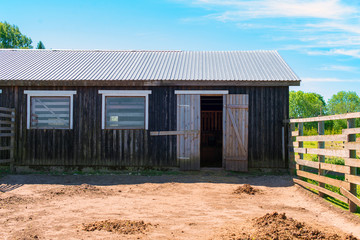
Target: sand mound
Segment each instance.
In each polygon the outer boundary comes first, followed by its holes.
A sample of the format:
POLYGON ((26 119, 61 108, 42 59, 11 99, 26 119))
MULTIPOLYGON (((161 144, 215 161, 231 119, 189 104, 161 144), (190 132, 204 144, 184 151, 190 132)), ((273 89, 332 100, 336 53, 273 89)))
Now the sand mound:
POLYGON ((64 195, 68 196, 81 195, 93 195, 93 194, 97 195, 101 194, 102 195, 108 195, 112 192, 102 190, 102 189, 96 186, 87 184, 83 184, 81 185, 76 185, 66 186, 60 187, 43 192, 46 195, 52 197, 64 195))
POLYGON ((250 185, 249 184, 245 184, 241 186, 236 189, 235 188, 234 194, 243 194, 243 193, 251 195, 255 195, 255 193, 259 192, 259 190, 254 188, 250 185))
POLYGON ((15 205, 25 204, 33 202, 33 199, 28 197, 12 196, 8 196, 10 197, 0 198, 0 208, 4 208, 9 207, 15 205))
POLYGON ((93 231, 97 230, 101 231, 101 230, 105 231, 118 233, 123 234, 134 234, 143 233, 152 225, 148 223, 144 223, 144 221, 140 221, 120 220, 106 220, 104 221, 98 221, 93 223, 87 224, 83 224, 83 228, 82 229, 86 231, 93 231))
POLYGON ((288 217, 283 213, 279 213, 276 212, 272 213, 268 213, 261 217, 253 219, 253 226, 254 228, 253 233, 247 234, 243 234, 239 239, 260 239, 258 240, 273 239, 285 240, 296 239, 319 239, 336 240, 341 239, 356 240, 357 238, 351 235, 346 235, 333 233, 323 232, 310 226, 307 223, 298 221, 288 217))

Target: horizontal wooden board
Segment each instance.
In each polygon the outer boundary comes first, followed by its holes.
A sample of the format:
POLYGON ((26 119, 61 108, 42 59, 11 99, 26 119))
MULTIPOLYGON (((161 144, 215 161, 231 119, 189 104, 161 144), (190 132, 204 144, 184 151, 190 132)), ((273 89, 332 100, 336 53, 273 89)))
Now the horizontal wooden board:
POLYGON ((2 146, 1 148, 0 146, 0 150, 10 150, 14 148, 11 146, 2 146))
POLYGON ((193 131, 189 130, 191 131, 152 131, 150 132, 150 136, 160 136, 177 135, 194 134, 198 134, 200 132, 198 131, 193 131))
POLYGON ((298 141, 347 141, 347 135, 337 134, 339 135, 325 135, 307 136, 300 136, 295 139, 298 141))
POLYGON ((8 108, 0 107, 0 111, 10 112, 14 112, 15 114, 15 109, 13 108, 8 108))
POLYGON ((314 189, 325 194, 335 198, 346 203, 348 202, 348 199, 346 197, 342 196, 341 195, 324 188, 307 182, 303 181, 299 179, 293 179, 294 182, 304 187, 306 187, 314 189))
POLYGON ((307 152, 307 148, 294 148, 294 152, 299 153, 301 153, 306 154, 307 152))
POLYGON ((291 134, 292 138, 293 137, 299 136, 299 131, 292 131, 291 134))
POLYGON ((290 119, 290 122, 292 123, 296 123, 313 122, 317 122, 333 120, 349 119, 356 118, 360 118, 360 112, 355 112, 357 113, 350 113, 334 115, 324 116, 308 118, 290 119))
POLYGON ((345 162, 345 165, 353 167, 359 167, 360 169, 360 159, 350 158, 344 158, 345 162))
POLYGON ((340 188, 340 192, 350 200, 358 206, 360 206, 360 200, 359 198, 355 196, 350 192, 346 189, 344 188, 340 188))
POLYGON ((360 133, 360 128, 350 128, 348 129, 343 129, 342 132, 344 134, 355 134, 360 133))
POLYGON ((0 124, 10 124, 14 125, 15 123, 15 121, 11 120, 13 121, 10 121, 0 120, 0 124))
POLYGON ((316 162, 305 160, 300 159, 296 159, 297 164, 304 166, 310 167, 323 170, 327 170, 331 171, 338 172, 346 174, 350 174, 350 168, 349 166, 330 164, 331 163, 316 162))
POLYGON ((350 187, 350 183, 343 181, 335 179, 330 178, 328 177, 315 174, 307 172, 301 170, 297 170, 297 174, 298 176, 307 178, 320 182, 328 184, 334 186, 339 187, 343 187, 347 189, 351 188, 350 187))
POLYGON ((351 183, 360 185, 360 176, 350 175, 351 174, 346 174, 345 177, 346 181, 350 182, 351 183))
POLYGON ((360 150, 360 142, 346 142, 344 146, 345 149, 352 150, 360 150))
POLYGON ((309 166, 307 167, 317 168, 318 170, 319 166, 319 162, 307 161, 309 160, 296 159, 296 163, 303 166, 309 166))
POLYGON ((15 130, 15 128, 13 127, 0 127, 0 131, 8 131, 15 130))
POLYGON ((308 148, 307 147, 306 153, 309 154, 315 154, 328 156, 343 157, 349 157, 349 151, 347 150, 342 150, 326 149, 308 148))
POLYGON ((13 162, 13 159, 2 159, 1 158, 0 163, 8 163, 13 162))
POLYGON ((0 113, 0 117, 7 118, 13 118, 16 116, 14 115, 2 113, 0 113))
POLYGON ((339 165, 327 163, 320 163, 320 167, 322 170, 326 170, 348 174, 350 173, 350 168, 349 166, 339 165))
POLYGON ((299 146, 299 142, 293 142, 289 144, 289 147, 293 147, 298 148, 299 146))
POLYGON ((15 136, 14 133, 0 133, 0 137, 11 137, 15 136))
POLYGON ((233 109, 248 109, 248 105, 240 105, 242 104, 236 105, 228 104, 227 107, 233 109))

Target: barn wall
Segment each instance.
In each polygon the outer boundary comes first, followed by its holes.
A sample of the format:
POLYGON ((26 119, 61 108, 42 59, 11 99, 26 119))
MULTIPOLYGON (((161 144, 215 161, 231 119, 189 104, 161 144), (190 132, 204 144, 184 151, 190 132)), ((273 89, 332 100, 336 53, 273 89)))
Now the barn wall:
POLYGON ((15 107, 17 127, 16 136, 16 165, 86 166, 154 166, 177 167, 176 154, 176 136, 149 136, 150 131, 160 131, 176 130, 176 97, 174 90, 196 89, 207 90, 205 89, 228 90, 230 94, 249 94, 249 168, 287 168, 287 161, 282 161, 282 121, 288 118, 288 87, 167 87, 162 87, 16 87, 2 87, 1 105, 5 107, 15 107), (104 90, 115 89, 119 90, 130 89, 153 90, 149 98, 149 131, 141 130, 101 130, 101 95, 97 93, 99 89, 104 90), (26 96, 23 90, 76 90, 78 94, 74 95, 74 126, 72 130, 26 130, 26 96))

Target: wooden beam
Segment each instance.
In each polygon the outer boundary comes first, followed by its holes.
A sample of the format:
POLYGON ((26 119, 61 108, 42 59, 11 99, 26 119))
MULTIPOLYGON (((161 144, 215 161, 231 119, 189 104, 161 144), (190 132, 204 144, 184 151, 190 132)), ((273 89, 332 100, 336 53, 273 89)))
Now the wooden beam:
POLYGON ((360 176, 350 175, 351 174, 346 174, 345 176, 345 180, 353 184, 355 184, 360 185, 360 176))
POLYGON ((292 123, 296 123, 313 122, 325 121, 334 120, 349 119, 360 118, 360 112, 356 112, 354 113, 350 113, 334 115, 324 116, 308 118, 290 119, 290 122, 292 123))
POLYGON ((339 165, 327 163, 322 162, 321 164, 320 162, 320 166, 321 170, 326 170, 348 174, 350 173, 350 168, 349 166, 339 165))
POLYGON ((9 163, 13 162, 13 159, 2 159, 1 158, 0 163, 9 163))
POLYGON ((294 148, 294 152, 299 153, 306 154, 307 152, 307 148, 294 148))
POLYGON ((15 109, 14 108, 10 108, 0 107, 0 111, 11 112, 15 112, 15 109))
POLYGON ((320 182, 332 185, 333 186, 339 187, 343 187, 347 189, 350 188, 350 183, 343 181, 331 178, 325 176, 321 176, 316 174, 311 173, 300 170, 297 170, 297 175, 303 177, 307 178, 320 182))
POLYGON ((243 105, 239 104, 241 105, 236 105, 228 104, 227 107, 233 109, 248 109, 248 105, 246 104, 243 105))
POLYGON ((0 137, 13 137, 14 135, 14 133, 0 133, 0 137))
POLYGON ((300 136, 295 139, 298 141, 347 141, 347 135, 344 135, 340 134, 338 135, 325 135, 307 136, 300 136))
POLYGON ((360 206, 360 199, 352 194, 351 192, 346 189, 342 187, 341 186, 340 191, 341 193, 351 201, 349 202, 353 202, 355 205, 360 206))
POLYGON ((0 117, 8 118, 12 118, 12 115, 10 114, 0 113, 0 117))
POLYGON ((14 148, 11 146, 2 146, 4 147, 0 147, 0 150, 10 150, 14 148))
POLYGON ((296 137, 299 136, 299 131, 292 131, 291 133, 292 137, 296 137))
POLYGON ((360 128, 349 128, 347 129, 343 129, 342 132, 344 134, 356 134, 360 133, 360 128))
POLYGON ((288 145, 291 147, 293 147, 298 148, 299 146, 299 142, 292 142, 292 143, 288 145))
POLYGON ((324 188, 307 182, 303 181, 299 179, 293 179, 294 182, 304 187, 306 187, 314 189, 325 194, 335 198, 346 203, 348 202, 348 199, 346 197, 342 196, 341 195, 324 188))
POLYGON ((319 162, 315 162, 301 159, 296 159, 296 163, 300 165, 314 168, 319 168, 319 162))
POLYGON ((353 167, 360 167, 360 159, 350 158, 344 158, 345 162, 345 165, 353 167))
POLYGON ((326 149, 308 148, 307 147, 306 153, 309 154, 315 154, 328 156, 343 157, 349 157, 349 154, 347 150, 342 150, 326 149))
POLYGON ((152 131, 150 132, 150 136, 161 136, 178 135, 193 134, 197 134, 200 132, 196 130, 190 130, 188 131, 152 131))
POLYGON ((360 150, 360 142, 347 142, 344 144, 344 148, 348 150, 360 150))

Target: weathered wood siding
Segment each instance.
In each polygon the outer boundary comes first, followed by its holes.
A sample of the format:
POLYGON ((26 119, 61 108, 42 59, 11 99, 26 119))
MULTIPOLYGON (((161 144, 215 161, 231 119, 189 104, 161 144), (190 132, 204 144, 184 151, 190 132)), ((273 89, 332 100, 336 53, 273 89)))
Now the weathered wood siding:
POLYGON ((282 132, 283 120, 288 118, 288 87, 0 87, 4 92, 0 95, 2 107, 14 107, 16 111, 16 140, 15 165, 87 166, 112 166, 116 167, 131 166, 153 166, 174 167, 178 166, 176 158, 176 136, 150 136, 149 131, 165 131, 176 130, 176 97, 174 90, 198 89, 205 90, 229 90, 229 94, 249 94, 249 168, 288 168, 288 162, 282 158, 282 132), (97 93, 99 89, 104 90, 115 89, 119 90, 130 89, 153 90, 149 98, 149 130, 101 130, 101 95, 97 93), (74 95, 74 126, 72 130, 26 130, 26 96, 23 90, 76 90, 78 94, 74 95))

